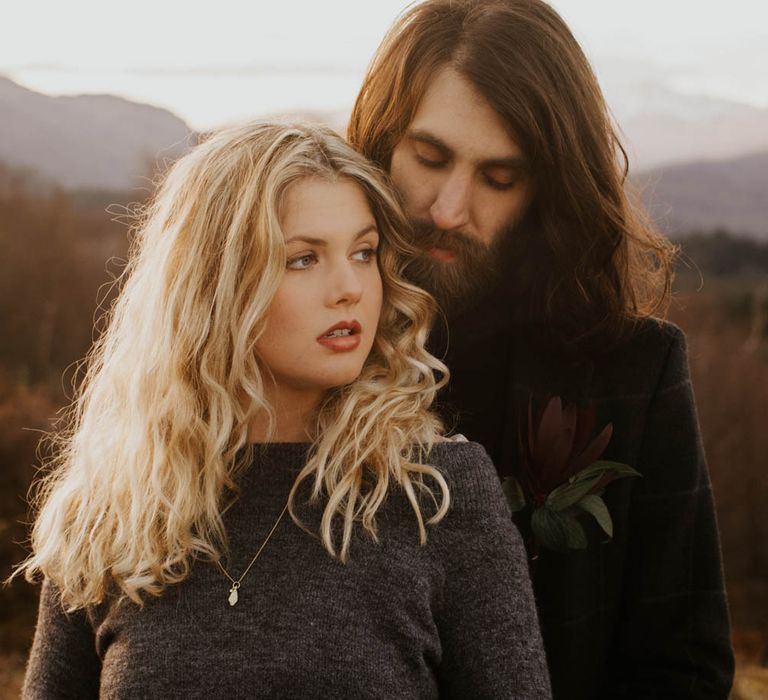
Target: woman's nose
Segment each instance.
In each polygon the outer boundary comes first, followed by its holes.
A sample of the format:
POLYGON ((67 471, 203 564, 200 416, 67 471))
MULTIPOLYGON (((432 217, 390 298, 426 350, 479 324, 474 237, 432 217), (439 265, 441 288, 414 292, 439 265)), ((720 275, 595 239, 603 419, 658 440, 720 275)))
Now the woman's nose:
POLYGON ((354 263, 348 261, 336 265, 334 270, 329 293, 329 300, 332 306, 347 305, 357 303, 361 298, 363 291, 363 287, 358 274, 354 267, 354 263))

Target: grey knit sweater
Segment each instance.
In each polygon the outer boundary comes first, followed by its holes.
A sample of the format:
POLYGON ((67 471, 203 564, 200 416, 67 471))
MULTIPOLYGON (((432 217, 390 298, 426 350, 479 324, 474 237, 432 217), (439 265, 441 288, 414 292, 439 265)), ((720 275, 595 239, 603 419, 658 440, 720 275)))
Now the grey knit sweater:
MULTIPOLYGON (((229 582, 214 564, 197 560, 188 578, 140 608, 124 600, 65 615, 52 583, 43 584, 38 622, 24 686, 24 698, 437 698, 550 698, 550 687, 523 546, 504 502, 493 464, 479 444, 450 442, 436 445, 428 459, 447 476, 453 504, 444 521, 428 529, 428 543, 420 547, 415 517, 403 494, 394 490, 378 514, 380 544, 360 530, 354 540, 346 566, 329 557, 320 542, 285 516, 241 587, 237 606, 228 605, 229 582)), ((224 516, 232 550, 228 570, 236 579, 250 561, 279 514, 306 455, 306 444, 273 444, 261 450, 241 480, 242 494, 224 516)), ((306 525, 317 526, 320 508, 305 506, 298 510, 306 525)))

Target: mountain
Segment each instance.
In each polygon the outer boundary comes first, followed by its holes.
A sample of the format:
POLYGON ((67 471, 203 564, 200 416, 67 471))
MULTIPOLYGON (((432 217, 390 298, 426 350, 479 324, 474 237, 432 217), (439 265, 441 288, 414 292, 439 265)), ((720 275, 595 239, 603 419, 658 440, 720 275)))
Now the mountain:
POLYGON ((608 104, 620 128, 623 143, 628 149, 631 167, 634 172, 640 172, 664 165, 694 161, 727 159, 768 150, 768 109, 723 98, 686 92, 671 86, 664 78, 660 68, 639 66, 615 60, 610 71, 605 73, 601 81, 608 104))
MULTIPOLYGON (((633 88, 615 84, 608 86, 607 96, 633 152, 640 155, 632 160, 632 180, 642 191, 644 202, 661 228, 674 237, 696 229, 707 231, 722 228, 768 242, 768 110, 707 97, 681 94, 653 82, 635 83, 633 88)), ((159 163, 177 158, 194 141, 194 134, 184 121, 165 110, 111 96, 52 97, 36 93, 0 76, 0 162, 35 170, 41 176, 69 190, 129 190, 144 185, 159 163)), ((291 116, 341 126, 344 120, 340 113, 314 114, 304 112, 291 116)))
POLYGON ((68 189, 93 188, 118 190, 137 187, 165 161, 174 159, 187 150, 191 142, 192 131, 183 120, 166 110, 108 95, 52 97, 29 90, 0 75, 0 161, 15 167, 28 168, 68 189))
POLYGON ((733 233, 768 242, 768 149, 764 152, 718 161, 702 161, 662 167, 633 177, 634 184, 641 189, 643 199, 653 218, 664 231, 673 237, 694 230, 726 229, 733 233))

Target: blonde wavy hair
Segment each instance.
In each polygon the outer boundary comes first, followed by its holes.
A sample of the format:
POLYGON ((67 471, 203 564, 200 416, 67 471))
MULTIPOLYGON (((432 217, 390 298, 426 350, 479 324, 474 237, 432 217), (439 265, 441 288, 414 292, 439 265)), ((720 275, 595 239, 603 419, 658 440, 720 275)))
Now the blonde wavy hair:
POLYGON ((442 426, 429 409, 437 390, 447 379, 447 368, 424 349, 434 310, 431 296, 404 281, 400 273, 412 253, 403 234, 408 224, 383 174, 330 130, 314 126, 249 123, 214 132, 172 167, 139 220, 120 294, 108 315, 108 326, 89 353, 84 380, 67 415, 66 427, 51 436, 55 449, 32 500, 37 513, 32 533, 32 555, 15 570, 31 581, 41 574, 55 582, 69 610, 99 603, 114 593, 142 604, 142 594, 156 595, 188 576, 192 559, 219 560, 228 549, 222 514, 228 494, 237 493, 236 477, 254 455, 247 439, 249 423, 262 411, 274 419, 264 393, 264 379, 254 347, 265 327, 265 315, 285 271, 286 257, 280 222, 280 204, 288 186, 301 178, 349 179, 364 191, 381 235, 378 261, 384 292, 380 323, 372 351, 355 383, 332 390, 318 410, 314 443, 290 494, 290 515, 299 523, 293 504, 300 483, 312 479, 312 499, 326 498, 319 535, 329 554, 346 562, 353 528, 359 522, 376 539, 376 514, 394 483, 404 491, 415 513, 421 543, 426 541, 426 524, 436 523, 446 515, 451 497, 441 472, 421 460, 441 434, 442 426), (342 519, 341 542, 333 541, 332 524, 342 519), (427 494, 432 516, 422 514, 422 495, 427 494))

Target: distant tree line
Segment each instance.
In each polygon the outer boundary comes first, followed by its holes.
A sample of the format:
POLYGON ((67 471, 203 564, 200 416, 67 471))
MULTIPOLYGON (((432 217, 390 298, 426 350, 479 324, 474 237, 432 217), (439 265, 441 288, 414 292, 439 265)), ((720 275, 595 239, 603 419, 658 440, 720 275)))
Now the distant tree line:
POLYGON ((734 235, 724 229, 716 229, 712 231, 692 231, 676 239, 683 254, 679 260, 679 266, 685 267, 691 260, 702 273, 722 277, 730 277, 768 274, 768 241, 761 241, 734 235))
MULTIPOLYGON (((27 554, 22 544, 27 537, 25 496, 43 454, 37 447, 42 435, 51 430, 58 410, 71 399, 75 364, 86 355, 94 336, 94 322, 115 296, 110 283, 122 268, 118 260, 127 256, 128 226, 120 218, 120 208, 105 211, 110 204, 125 205, 126 196, 113 193, 67 193, 38 179, 34 174, 0 166, 0 579, 9 575, 11 564, 20 562, 27 554)), ((37 590, 19 583, 0 589, 0 670, 5 662, 4 654, 25 653, 33 630, 37 590)))
POLYGON ((97 303, 103 307, 111 301, 106 286, 120 271, 120 261, 127 253, 127 227, 90 198, 77 198, 60 190, 42 186, 32 177, 0 167, 0 324, 0 370, 19 382, 27 384, 57 384, 63 370, 85 355, 92 341, 95 318, 98 314, 97 303))

